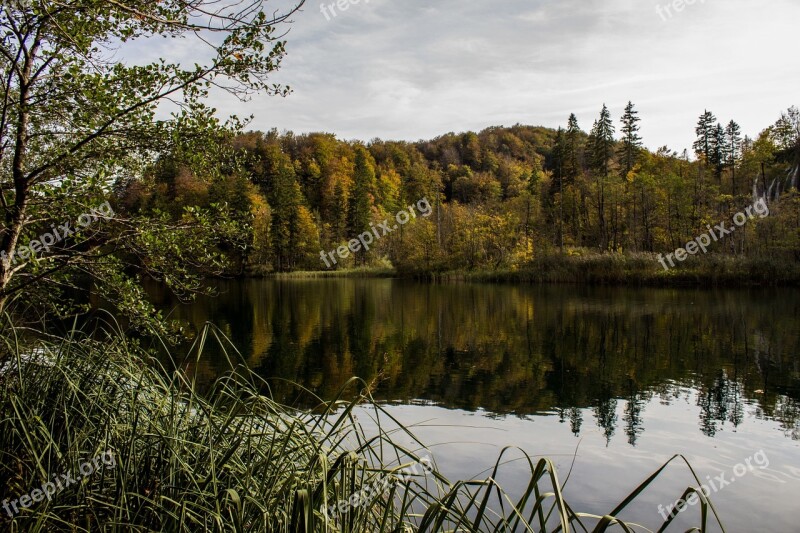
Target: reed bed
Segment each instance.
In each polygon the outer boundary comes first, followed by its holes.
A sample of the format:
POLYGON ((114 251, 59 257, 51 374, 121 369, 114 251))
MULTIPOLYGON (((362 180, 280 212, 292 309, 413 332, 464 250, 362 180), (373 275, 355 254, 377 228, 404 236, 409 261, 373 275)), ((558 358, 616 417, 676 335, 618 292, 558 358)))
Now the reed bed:
POLYGON ((359 267, 346 269, 318 271, 302 271, 278 273, 272 274, 272 277, 279 279, 313 279, 318 278, 322 279, 337 278, 392 278, 397 276, 395 269, 390 267, 359 267))
MULTIPOLYGON (((77 471, 82 463, 109 450, 115 463, 14 515, 0 514, 0 531, 316 532, 350 532, 449 531, 490 532, 650 531, 643 527, 615 520, 658 476, 664 467, 643 483, 605 517, 579 513, 565 501, 557 471, 549 459, 536 460, 517 450, 504 450, 487 479, 451 482, 432 464, 429 470, 405 476, 409 466, 423 461, 424 445, 369 396, 369 385, 354 379, 346 390, 360 391, 350 399, 320 400, 317 410, 299 411, 272 401, 267 383, 241 365, 232 353, 230 372, 202 391, 187 370, 209 341, 226 342, 212 326, 207 327, 195 342, 190 360, 164 362, 115 329, 85 335, 76 330, 61 339, 38 338, 35 349, 21 341, 17 329, 5 327, 0 348, 0 493, 3 499, 15 499, 59 475, 77 471), (516 467, 530 472, 530 481, 522 494, 508 495, 499 484, 500 470, 513 454, 516 467), (374 413, 377 431, 365 432, 354 413, 365 408, 374 413), (409 448, 398 445, 398 432, 415 444, 409 448), (338 513, 334 510, 344 501, 356 502, 338 513)), ((699 531, 705 531, 715 509, 701 494, 699 531)))

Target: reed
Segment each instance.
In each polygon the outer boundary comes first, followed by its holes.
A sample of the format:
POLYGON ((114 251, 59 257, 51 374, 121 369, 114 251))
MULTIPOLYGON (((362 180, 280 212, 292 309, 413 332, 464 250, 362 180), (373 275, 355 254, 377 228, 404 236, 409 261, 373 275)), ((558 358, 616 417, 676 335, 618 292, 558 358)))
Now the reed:
MULTIPOLYGON (((475 532, 604 530, 619 526, 628 531, 646 529, 614 520, 658 477, 662 467, 605 517, 579 513, 565 501, 557 471, 548 459, 535 460, 521 451, 504 450, 487 479, 451 482, 432 464, 429 471, 403 476, 402 469, 421 460, 422 443, 370 397, 368 384, 353 379, 348 389, 361 391, 351 399, 320 400, 318 410, 300 411, 272 401, 267 383, 238 363, 238 356, 230 352, 231 371, 202 392, 188 371, 209 341, 228 343, 211 325, 205 328, 187 359, 163 363, 113 327, 88 335, 76 330, 61 338, 38 338, 33 346, 22 342, 18 329, 4 327, 0 357, 0 494, 12 500, 56 476, 77 470, 82 463, 110 449, 115 467, 96 472, 12 517, 2 512, 0 528, 5 531, 134 531, 330 532, 463 531, 475 532), (499 485, 500 470, 512 457, 531 474, 525 492, 512 497, 499 485), (372 412, 378 430, 364 431, 355 413, 372 412), (340 513, 326 511, 359 494, 369 495, 340 513), (410 449, 397 444, 409 438, 415 443, 410 449)), ((701 495, 701 531, 705 531, 714 506, 701 495)))

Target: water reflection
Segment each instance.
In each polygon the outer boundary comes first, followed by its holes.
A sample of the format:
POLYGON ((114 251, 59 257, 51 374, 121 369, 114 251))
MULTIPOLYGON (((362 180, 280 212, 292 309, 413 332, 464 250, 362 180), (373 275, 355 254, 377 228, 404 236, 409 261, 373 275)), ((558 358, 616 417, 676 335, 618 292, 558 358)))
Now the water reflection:
MULTIPOLYGON (((267 378, 283 378, 272 383, 273 394, 282 400, 308 406, 310 400, 289 382, 300 383, 324 399, 332 398, 352 375, 376 383, 375 398, 407 404, 422 398, 448 408, 516 415, 556 415, 578 437, 593 423, 600 427, 607 443, 621 438, 635 446, 647 425, 659 422, 647 417, 646 406, 656 397, 665 405, 675 401, 688 388, 696 391, 700 431, 711 438, 721 431, 738 429, 747 415, 777 420, 789 438, 799 439, 800 374, 798 370, 800 292, 791 290, 717 291, 475 285, 433 285, 390 280, 257 280, 219 283, 220 296, 180 307, 156 287, 151 290, 158 303, 195 331, 208 321, 218 324, 242 352, 249 365, 267 378)), ((209 352, 197 369, 209 378, 226 370, 227 362, 218 352, 209 352)))

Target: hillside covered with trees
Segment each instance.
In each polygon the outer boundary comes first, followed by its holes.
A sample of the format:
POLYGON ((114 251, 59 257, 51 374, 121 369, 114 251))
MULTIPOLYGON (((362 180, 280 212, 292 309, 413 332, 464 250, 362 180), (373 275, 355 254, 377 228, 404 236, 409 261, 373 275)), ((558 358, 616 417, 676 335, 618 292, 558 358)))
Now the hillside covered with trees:
POLYGON ((724 125, 708 110, 699 117, 694 153, 677 153, 664 146, 654 153, 643 148, 637 111, 631 103, 617 122, 605 106, 587 135, 573 114, 558 131, 531 126, 494 127, 475 133, 447 134, 429 141, 395 142, 376 139, 367 143, 342 141, 325 132, 302 135, 273 131, 243 133, 225 142, 216 165, 193 168, 191 155, 176 153, 161 158, 145 179, 125 184, 119 199, 125 209, 140 212, 166 212, 179 219, 188 208, 223 204, 242 231, 226 249, 233 273, 308 270, 325 270, 319 251, 336 249, 420 199, 428 199, 435 212, 383 237, 370 251, 354 254, 334 267, 393 266, 405 273, 525 269, 534 260, 561 254, 576 256, 600 253, 671 252, 764 196, 770 202, 770 217, 751 220, 744 229, 712 247, 712 254, 793 262, 800 260, 800 201, 797 190, 800 161, 800 111, 793 107, 754 139, 743 135, 734 120, 724 125))

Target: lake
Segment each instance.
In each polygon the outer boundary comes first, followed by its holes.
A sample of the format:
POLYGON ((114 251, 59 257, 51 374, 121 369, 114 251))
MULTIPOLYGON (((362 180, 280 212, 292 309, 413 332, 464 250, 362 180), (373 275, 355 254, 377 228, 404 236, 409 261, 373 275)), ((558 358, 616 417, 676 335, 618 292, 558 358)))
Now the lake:
MULTIPOLYGON (((800 480, 800 291, 789 289, 709 290, 467 284, 431 284, 389 279, 292 279, 217 282, 218 296, 182 305, 153 288, 159 306, 192 331, 211 321, 237 346, 248 365, 269 380, 273 396, 289 404, 309 408, 317 403, 298 384, 325 400, 334 399, 350 377, 358 376, 374 386, 373 396, 425 443, 438 466, 451 479, 485 477, 504 446, 518 446, 530 454, 554 459, 562 481, 572 467, 564 495, 575 509, 600 514, 609 513, 631 490, 675 454, 685 454, 700 478, 714 484, 711 497, 728 531, 800 531, 794 515, 800 480)), ((676 501, 689 485, 697 485, 686 467, 676 463, 620 517, 657 529, 660 510, 676 501)), ((222 351, 212 345, 197 366, 199 374, 210 380, 230 368, 222 351)), ((512 462, 503 469, 502 484, 512 492, 521 490, 528 478, 525 469, 512 462)), ((682 513, 680 524, 699 523, 697 507, 682 513)), ((359 413, 368 427, 370 412, 359 413)))

